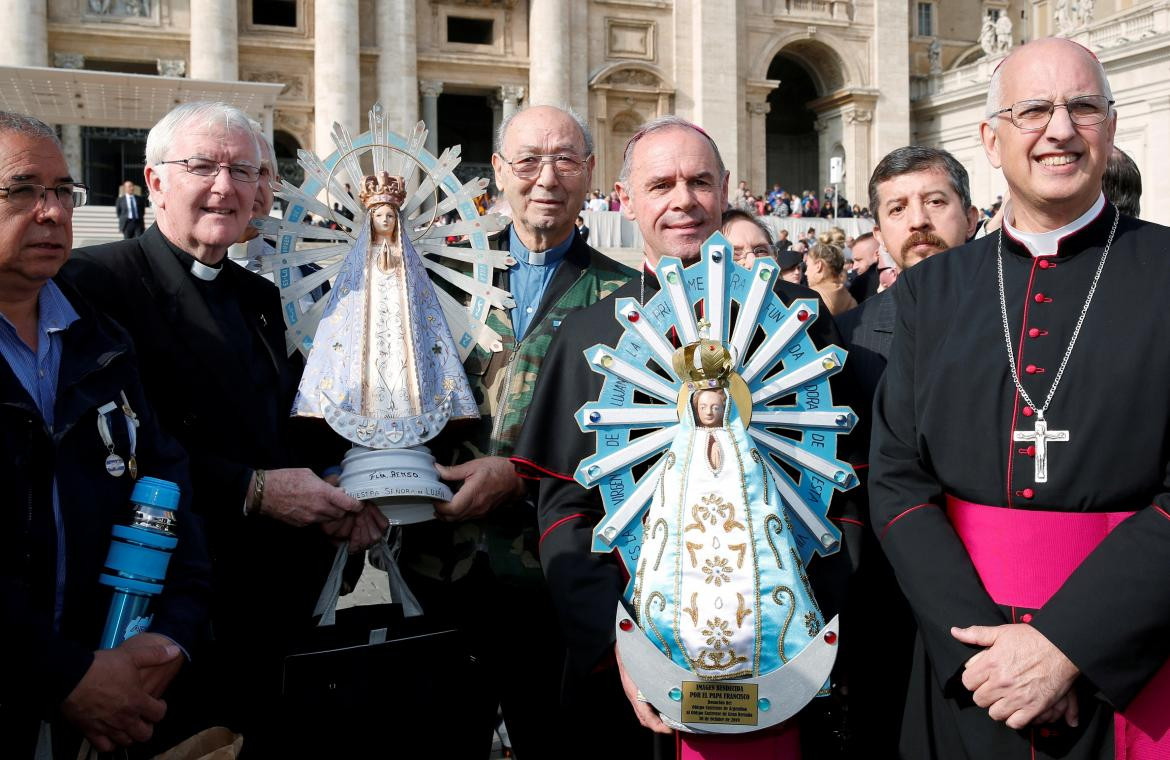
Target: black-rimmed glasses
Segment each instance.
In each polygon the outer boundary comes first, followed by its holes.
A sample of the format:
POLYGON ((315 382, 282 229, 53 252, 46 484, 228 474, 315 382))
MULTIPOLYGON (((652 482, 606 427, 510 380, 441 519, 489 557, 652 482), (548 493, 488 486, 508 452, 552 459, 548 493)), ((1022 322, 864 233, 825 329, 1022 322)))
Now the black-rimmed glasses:
POLYGON ((1072 123, 1081 126, 1091 126, 1104 122, 1115 101, 1102 95, 1091 95, 1071 98, 1064 103, 1054 103, 1048 100, 1036 99, 1019 101, 1011 106, 995 112, 992 116, 997 116, 1007 113, 1015 126, 1023 130, 1032 131, 1045 128, 1049 123, 1056 108, 1065 108, 1072 123))
POLYGON ((567 154, 525 154, 509 160, 501 155, 505 163, 509 165, 516 176, 522 179, 532 179, 538 176, 544 164, 548 163, 552 165, 556 175, 560 177, 571 177, 581 175, 586 161, 567 154))
POLYGON ((78 183, 63 184, 55 187, 47 187, 43 185, 30 183, 20 183, 0 188, 0 197, 6 200, 10 205, 19 210, 26 210, 35 206, 45 200, 48 192, 53 191, 58 201, 64 209, 69 210, 85 205, 88 197, 88 189, 85 185, 78 183))
POLYGON ((227 169, 231 179, 243 182, 256 183, 260 176, 260 168, 247 164, 223 164, 207 159, 194 157, 186 159, 159 162, 160 165, 174 164, 183 165, 187 172, 200 176, 213 177, 217 176, 221 169, 227 169))

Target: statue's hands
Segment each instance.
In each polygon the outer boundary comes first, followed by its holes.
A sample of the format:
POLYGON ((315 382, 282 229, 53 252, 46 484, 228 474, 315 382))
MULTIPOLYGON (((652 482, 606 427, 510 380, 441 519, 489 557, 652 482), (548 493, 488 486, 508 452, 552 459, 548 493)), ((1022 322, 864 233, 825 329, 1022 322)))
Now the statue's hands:
POLYGON ((618 650, 615 645, 614 653, 617 663, 623 689, 641 725, 656 733, 671 735, 673 732, 661 719, 658 713, 652 705, 640 698, 638 689, 632 679, 627 675, 618 650))
POLYGON ((341 488, 328 484, 307 468, 290 468, 267 471, 263 497, 260 512, 265 515, 297 527, 336 520, 362 512, 363 504, 349 496, 341 488))
POLYGON ((463 521, 484 515, 505 502, 523 497, 525 490, 523 479, 517 475, 513 463, 502 457, 483 457, 451 467, 436 465, 440 476, 445 480, 462 482, 451 501, 435 503, 435 511, 438 519, 451 522, 463 521))

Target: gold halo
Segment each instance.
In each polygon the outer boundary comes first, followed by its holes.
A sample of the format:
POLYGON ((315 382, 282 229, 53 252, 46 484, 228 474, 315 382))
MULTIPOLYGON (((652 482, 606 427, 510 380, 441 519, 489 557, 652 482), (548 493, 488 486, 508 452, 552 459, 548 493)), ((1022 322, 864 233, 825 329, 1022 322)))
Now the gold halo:
MULTIPOLYGON (((327 201, 332 199, 330 190, 335 174, 346 158, 360 151, 369 151, 375 148, 384 148, 405 156, 415 163, 422 172, 432 179, 432 195, 435 200, 432 216, 424 230, 417 236, 408 235, 412 244, 426 236, 434 225, 438 215, 438 208, 441 202, 439 195, 439 183, 434 180, 436 176, 420 162, 413 154, 391 145, 383 144, 371 144, 353 148, 339 156, 333 167, 330 171, 324 188, 327 195, 327 201)), ((332 219, 340 227, 349 225, 342 225, 335 213, 331 204, 327 203, 332 219)), ((400 220, 401 223, 409 220, 400 220)))

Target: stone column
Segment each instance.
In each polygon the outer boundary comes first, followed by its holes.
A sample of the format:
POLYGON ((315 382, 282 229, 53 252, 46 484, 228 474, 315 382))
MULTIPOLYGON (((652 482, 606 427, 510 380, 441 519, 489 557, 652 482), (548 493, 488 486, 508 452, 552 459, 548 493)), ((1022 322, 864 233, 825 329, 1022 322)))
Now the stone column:
POLYGON ((718 146, 730 175, 730 187, 735 189, 739 180, 748 178, 748 166, 740 164, 739 147, 740 122, 747 117, 742 108, 736 52, 739 46, 736 36, 738 26, 737 3, 716 2, 712 0, 693 0, 691 11, 691 37, 693 121, 705 129, 718 146))
POLYGON ((496 147, 494 142, 503 118, 503 106, 502 101, 498 93, 487 96, 488 104, 492 111, 492 127, 493 151, 496 147))
POLYGON ((863 206, 868 206, 868 201, 862 201, 868 194, 868 176, 872 167, 869 151, 871 126, 875 113, 869 108, 857 104, 851 109, 847 109, 843 114, 843 125, 842 144, 845 150, 845 181, 839 192, 852 204, 856 203, 863 206))
POLYGON ((360 85, 358 20, 358 0, 331 0, 314 3, 314 95, 315 117, 313 150, 322 158, 336 150, 331 137, 334 122, 343 124, 354 137, 361 131, 360 103, 359 99, 360 85))
MULTIPOLYGON (((1141 208, 1143 219, 1165 225, 1170 223, 1170 212, 1167 208, 1166 199, 1170 198, 1170 174, 1164 170, 1170 158, 1170 96, 1160 95, 1148 99, 1148 114, 1144 117, 1147 125, 1145 159, 1140 166, 1143 182, 1143 194, 1141 208)), ((1132 128, 1137 118, 1124 122, 1132 128)), ((1138 154, 1134 160, 1141 160, 1138 154)))
POLYGON ((417 36, 415 3, 408 0, 375 0, 375 14, 376 36, 379 55, 377 66, 377 98, 383 107, 390 130, 407 136, 419 118, 417 70, 417 36))
POLYGON ((506 85, 499 88, 499 97, 502 104, 502 119, 507 119, 514 115, 519 108, 520 101, 525 97, 525 88, 521 86, 506 85))
POLYGON ((909 38, 906 31, 910 23, 908 5, 904 0, 875 0, 876 28, 871 52, 876 78, 874 84, 880 94, 875 109, 873 150, 876 156, 882 157, 892 150, 910 143, 909 64, 909 38))
POLYGON ((422 97, 422 118, 428 130, 425 146, 432 155, 438 156, 438 98, 442 91, 443 83, 439 81, 425 80, 419 82, 419 87, 422 97))
POLYGON ((239 79, 237 2, 233 0, 190 0, 191 27, 190 32, 190 78, 223 81, 235 81, 239 79))
MULTIPOLYGON (((84 182, 83 172, 81 126, 77 124, 61 124, 60 128, 63 151, 71 176, 76 180, 84 182)), ((56 52, 53 56, 53 65, 58 68, 75 69, 83 69, 85 65, 85 56, 77 53, 56 52)))
POLYGON ((47 0, 0 0, 0 18, 5 19, 5 41, 0 47, 0 65, 48 67, 47 0))
POLYGON ((570 104, 572 93, 571 39, 576 36, 570 22, 571 12, 571 0, 537 0, 529 4, 529 104, 563 107, 570 104))
POLYGON ((750 162, 748 169, 745 173, 750 187, 755 194, 766 193, 769 187, 767 175, 766 116, 771 111, 771 105, 766 101, 761 102, 748 102, 746 105, 749 123, 749 146, 745 159, 745 163, 750 162))

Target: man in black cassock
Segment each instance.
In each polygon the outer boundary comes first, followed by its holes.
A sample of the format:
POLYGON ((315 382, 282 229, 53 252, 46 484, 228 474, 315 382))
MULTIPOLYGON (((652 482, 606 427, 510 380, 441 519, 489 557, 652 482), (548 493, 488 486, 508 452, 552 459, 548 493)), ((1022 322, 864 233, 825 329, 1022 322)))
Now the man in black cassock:
MULTIPOLYGON (((643 125, 627 146, 623 168, 617 184, 624 214, 638 224, 645 242, 642 274, 594 305, 566 317, 552 342, 513 460, 522 471, 540 476, 538 514, 541 531, 540 558, 560 616, 568 650, 565 687, 578 735, 569 744, 579 756, 649 757, 649 750, 615 738, 612 721, 628 721, 630 710, 622 701, 614 665, 613 615, 627 579, 619 560, 611 554, 596 554, 591 551, 593 529, 605 513, 598 492, 576 484, 572 477, 581 460, 595 452, 594 435, 581 433, 573 417, 577 408, 599 396, 603 378, 591 370, 582 352, 598 342, 615 346, 623 330, 614 317, 614 300, 635 297, 643 304, 659 290, 654 268, 662 256, 675 256, 687 262, 697 259, 703 242, 718 229, 727 201, 728 174, 714 142, 699 127, 670 115, 643 125)), ((622 688, 641 725, 663 734, 671 733, 650 705, 637 699, 634 684, 622 674, 622 688)), ((810 332, 817 347, 841 342, 823 304, 810 332)), ((822 593, 817 573, 839 565, 822 559, 809 565, 822 609, 831 617, 835 602, 822 593)), ((776 278, 775 289, 787 305, 798 298, 816 298, 814 291, 776 278)), ((634 732, 631 742, 647 740, 634 732)), ((846 565, 844 551, 838 562, 846 565)))
POLYGON ((1170 645, 1170 507, 1166 443, 1170 422, 1170 325, 1155 312, 1170 278, 1170 230, 1120 215, 1100 191, 1117 117, 1103 68, 1090 52, 1067 40, 1043 39, 1019 48, 992 77, 982 138, 991 163, 1002 169, 1012 194, 1001 231, 924 261, 902 275, 896 288, 897 322, 888 367, 875 401, 870 486, 872 522, 916 617, 919 630, 900 749, 909 758, 1076 758, 1153 757, 1150 742, 1167 739, 1166 663, 1170 645))
POLYGON ((353 544, 368 545, 378 532, 370 527, 374 512, 313 473, 340 460, 339 438, 316 421, 290 420, 289 413, 302 368, 299 355, 287 356, 278 291, 273 284, 226 258, 227 248, 239 239, 249 220, 262 175, 258 140, 245 113, 227 105, 195 102, 177 107, 153 128, 148 138, 146 182, 155 201, 156 223, 139 238, 78 250, 62 271, 74 285, 127 330, 142 361, 143 386, 165 429, 181 442, 190 455, 195 509, 207 519, 213 569, 212 627, 216 644, 208 656, 193 658, 192 674, 202 695, 170 715, 177 720, 186 709, 211 708, 210 718, 248 734, 248 753, 269 754, 274 740, 295 741, 295 732, 278 731, 281 660, 296 631, 311 626, 313 606, 328 573, 334 551, 319 526, 330 526, 353 544), (351 531, 358 520, 360 539, 351 531))

